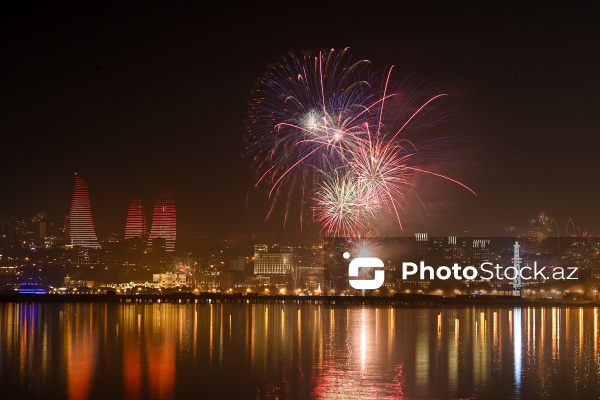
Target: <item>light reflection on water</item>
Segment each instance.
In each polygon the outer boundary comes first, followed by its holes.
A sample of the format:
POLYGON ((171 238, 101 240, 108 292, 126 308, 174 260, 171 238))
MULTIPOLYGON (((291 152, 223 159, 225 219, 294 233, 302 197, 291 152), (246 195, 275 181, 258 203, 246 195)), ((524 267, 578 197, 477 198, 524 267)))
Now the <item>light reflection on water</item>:
POLYGON ((598 354, 598 308, 465 308, 433 309, 281 304, 41 304, 1 303, 0 308, 0 378, 2 398, 185 398, 315 398, 319 399, 508 398, 531 399, 600 398, 600 362, 598 354))

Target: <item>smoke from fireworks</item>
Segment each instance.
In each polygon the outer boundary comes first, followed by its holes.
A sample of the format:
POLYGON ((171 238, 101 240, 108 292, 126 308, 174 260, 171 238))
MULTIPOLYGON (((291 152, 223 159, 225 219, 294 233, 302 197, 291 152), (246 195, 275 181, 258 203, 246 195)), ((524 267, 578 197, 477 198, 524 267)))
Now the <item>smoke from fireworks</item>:
POLYGON ((338 51, 332 50, 313 56, 306 54, 302 56, 288 55, 279 63, 272 66, 258 82, 251 104, 247 151, 257 172, 256 185, 266 185, 272 204, 267 219, 278 204, 284 203, 287 217, 293 201, 299 198, 301 219, 309 211, 324 233, 335 236, 362 236, 374 234, 376 223, 388 214, 392 215, 402 228, 402 213, 407 204, 407 195, 417 189, 414 184, 414 175, 421 174, 452 182, 475 194, 470 188, 454 179, 426 169, 424 161, 430 162, 431 149, 444 141, 414 142, 413 137, 450 117, 448 113, 434 112, 436 105, 446 94, 429 95, 421 83, 414 84, 409 78, 397 84, 390 79, 392 68, 372 72, 368 60, 353 61, 348 49, 338 51))

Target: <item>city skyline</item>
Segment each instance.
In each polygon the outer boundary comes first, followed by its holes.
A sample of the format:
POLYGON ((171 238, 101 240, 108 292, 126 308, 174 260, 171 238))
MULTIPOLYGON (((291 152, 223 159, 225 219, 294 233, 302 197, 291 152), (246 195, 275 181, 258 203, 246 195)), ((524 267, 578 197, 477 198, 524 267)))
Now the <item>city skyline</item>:
MULTIPOLYGON (((162 247, 168 252, 174 251, 177 238, 177 227, 176 206, 172 189, 168 187, 161 190, 156 197, 151 215, 151 222, 148 229, 148 222, 141 197, 136 196, 131 199, 124 225, 124 231, 119 234, 119 239, 127 240, 132 239, 138 239, 150 249, 162 247), (165 243, 154 242, 158 239, 165 243)), ((88 187, 85 180, 80 176, 75 174, 74 187, 70 210, 66 224, 65 238, 74 246, 78 246, 99 249, 101 245, 95 229, 94 214, 92 210, 88 187)), ((44 221, 44 235, 40 238, 45 239, 45 224, 46 216, 39 221, 44 221)), ((118 228, 111 232, 121 232, 118 228)), ((100 238, 106 240, 111 238, 100 238)))
MULTIPOLYGON (((591 230, 600 226, 600 217, 595 211, 600 196, 596 184, 599 162, 594 144, 598 61, 591 54, 598 37, 583 11, 521 8, 519 17, 508 10, 476 18, 459 10, 431 9, 411 4, 401 15, 382 15, 369 34, 354 33, 340 22, 357 15, 351 9, 337 8, 338 21, 315 15, 321 29, 319 34, 302 28, 301 22, 280 22, 273 9, 243 6, 238 17, 220 9, 211 17, 198 8, 172 8, 165 14, 159 5, 141 11, 134 6, 107 4, 97 10, 65 3, 42 7, 6 6, 2 39, 10 61, 2 67, 6 83, 1 128, 6 132, 0 217, 31 216, 43 211, 53 220, 67 215, 74 171, 87 178, 98 231, 121 230, 130 198, 141 196, 149 216, 153 196, 166 186, 172 186, 178 200, 178 230, 183 236, 267 233, 303 237, 318 237, 320 227, 309 223, 302 229, 291 219, 285 228, 280 214, 265 222, 268 205, 267 194, 253 191, 254 177, 244 153, 248 103, 258 78, 285 53, 349 47, 353 53, 381 68, 393 66, 396 80, 413 75, 448 93, 448 107, 455 119, 439 128, 440 135, 457 135, 469 144, 459 148, 464 167, 458 176, 477 193, 476 197, 442 193, 443 202, 432 202, 404 232, 434 231, 454 233, 460 228, 485 235, 506 225, 523 224, 543 210, 564 226, 569 218, 591 230), (256 45, 274 29, 283 32, 264 46, 256 45), (48 29, 55 24, 63 26, 61 31, 48 29), (218 32, 219 40, 212 40, 212 32, 218 32), (72 17, 87 14, 86 20, 72 17)), ((323 5, 323 16, 332 10, 323 5)))
MULTIPOLYGON (((118 224, 97 234, 94 214, 86 181, 76 173, 70 203, 70 212, 63 218, 54 218, 41 211, 32 216, 14 215, 1 220, 5 234, 30 229, 34 230, 31 234, 40 238, 52 237, 66 240, 77 246, 99 248, 103 241, 139 239, 151 249, 153 239, 165 239, 168 243, 169 251, 173 251, 178 237, 186 239, 203 237, 222 240, 237 240, 244 237, 256 243, 293 243, 300 244, 319 243, 327 238, 344 237, 352 237, 352 235, 326 235, 296 237, 279 233, 263 234, 231 232, 224 235, 182 235, 178 233, 175 201, 172 189, 167 186, 146 202, 139 196, 131 197, 125 217, 118 224), (47 234, 47 223, 55 225, 51 234, 47 234), (151 204, 151 212, 147 212, 145 203, 151 204), (77 233, 75 238, 71 233, 74 229, 77 233), (153 222, 156 226, 152 233, 153 222), (15 230, 14 228, 26 224, 15 230)), ((526 237, 539 235, 553 237, 597 237, 597 231, 584 224, 578 224, 572 218, 562 221, 542 211, 516 224, 501 225, 491 234, 475 234, 475 237, 487 238, 492 237, 526 237)), ((419 237, 423 235, 437 237, 473 236, 469 231, 458 228, 441 234, 435 231, 424 230, 390 235, 367 235, 371 237, 419 237)))

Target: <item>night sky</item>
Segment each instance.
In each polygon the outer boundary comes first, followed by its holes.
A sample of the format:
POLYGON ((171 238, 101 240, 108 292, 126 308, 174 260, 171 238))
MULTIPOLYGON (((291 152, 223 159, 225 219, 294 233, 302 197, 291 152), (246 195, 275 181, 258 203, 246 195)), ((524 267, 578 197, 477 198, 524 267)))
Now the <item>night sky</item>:
MULTIPOLYGON (((600 106, 600 33, 593 9, 533 8, 486 2, 483 9, 395 4, 393 9, 374 2, 329 6, 320 3, 272 4, 216 2, 210 8, 198 1, 193 5, 173 2, 124 4, 56 1, 46 3, 3 4, 0 13, 1 78, 0 217, 32 216, 43 210, 50 220, 67 216, 75 172, 88 182, 96 225, 99 230, 122 230, 130 197, 142 195, 150 214, 155 197, 164 186, 173 187, 179 215, 179 236, 272 232, 298 238, 300 228, 292 221, 284 231, 282 217, 264 223, 267 199, 252 193, 253 176, 244 154, 245 119, 252 90, 257 79, 286 52, 350 47, 355 56, 367 58, 380 67, 394 65, 394 79, 413 74, 432 82, 450 95, 450 105, 458 117, 448 128, 469 140, 461 155, 466 160, 458 178, 478 192, 478 198, 459 191, 449 191, 446 209, 433 208, 422 226, 408 226, 405 230, 486 233, 511 225, 524 225, 541 210, 555 217, 562 227, 569 218, 588 230, 600 228, 600 147, 598 113, 600 106)), ((305 228, 305 236, 315 235, 315 226, 305 228)))

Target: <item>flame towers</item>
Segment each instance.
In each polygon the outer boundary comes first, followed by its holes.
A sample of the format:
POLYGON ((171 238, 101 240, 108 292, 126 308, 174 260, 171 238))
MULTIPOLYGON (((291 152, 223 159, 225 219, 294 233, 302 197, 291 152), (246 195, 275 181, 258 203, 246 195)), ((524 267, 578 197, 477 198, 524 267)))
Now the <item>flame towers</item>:
POLYGON ((150 233, 149 236, 149 246, 155 247, 158 242, 156 239, 160 239, 164 240, 164 245, 165 251, 170 252, 175 250, 176 234, 176 212, 174 198, 172 190, 168 188, 160 192, 155 202, 150 233))
POLYGON ((71 203, 69 217, 69 232, 72 245, 90 248, 101 248, 97 238, 92 216, 88 189, 86 182, 80 177, 76 175, 74 191, 71 203))
POLYGON ((142 199, 139 197, 135 197, 131 200, 127 216, 124 237, 124 239, 142 238, 144 241, 147 237, 147 226, 145 213, 142 204, 142 199))

